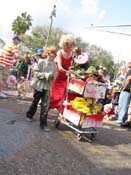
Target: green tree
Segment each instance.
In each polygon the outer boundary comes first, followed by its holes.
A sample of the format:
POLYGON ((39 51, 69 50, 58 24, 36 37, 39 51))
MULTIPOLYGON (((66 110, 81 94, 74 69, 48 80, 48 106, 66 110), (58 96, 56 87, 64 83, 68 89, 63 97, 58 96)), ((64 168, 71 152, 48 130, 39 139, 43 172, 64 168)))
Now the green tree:
MULTIPOLYGON (((45 46, 46 41, 49 28, 48 26, 35 26, 37 27, 33 28, 30 35, 26 35, 22 36, 22 39, 24 43, 23 44, 29 48, 31 48, 35 51, 38 49, 36 48, 40 48, 45 46)), ((48 45, 55 45, 58 49, 59 47, 59 41, 62 34, 66 34, 66 32, 59 28, 52 28, 50 37, 48 43, 48 45)))
POLYGON ((107 68, 107 70, 106 74, 110 76, 111 78, 111 80, 114 76, 115 70, 115 64, 113 58, 113 57, 110 52, 107 51, 101 48, 94 45, 89 45, 88 49, 90 60, 90 64, 96 66, 103 66, 107 68))
POLYGON ((89 44, 89 43, 83 41, 82 38, 78 37, 75 38, 76 43, 75 44, 76 46, 81 48, 82 52, 88 52, 89 48, 88 50, 89 44))
POLYGON ((32 19, 30 15, 29 15, 25 12, 20 14, 22 15, 21 16, 17 16, 16 18, 12 23, 12 30, 14 33, 14 34, 18 35, 22 35, 26 33, 27 29, 28 31, 32 25, 32 19))

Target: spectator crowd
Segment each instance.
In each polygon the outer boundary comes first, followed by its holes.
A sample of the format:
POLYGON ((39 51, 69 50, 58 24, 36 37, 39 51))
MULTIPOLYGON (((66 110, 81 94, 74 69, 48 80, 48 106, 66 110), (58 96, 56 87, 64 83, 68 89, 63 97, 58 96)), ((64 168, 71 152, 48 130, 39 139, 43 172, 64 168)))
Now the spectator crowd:
MULTIPOLYGON (((60 107, 63 100, 66 89, 68 76, 70 67, 74 64, 74 58, 82 53, 81 48, 75 46, 75 39, 69 35, 65 35, 61 37, 59 45, 60 49, 58 51, 55 46, 50 46, 44 49, 42 48, 37 48, 36 54, 32 56, 30 52, 26 52, 21 56, 18 49, 18 45, 22 42, 19 36, 14 36, 11 41, 4 46, 1 53, 0 58, 0 100, 8 98, 7 92, 10 87, 18 92, 18 97, 25 98, 26 96, 26 92, 31 85, 32 91, 33 96, 32 103, 30 107, 26 113, 26 118, 28 121, 32 121, 37 109, 39 102, 41 107, 40 116, 40 128, 46 131, 50 131, 49 130, 47 122, 48 113, 49 109, 56 108, 58 111, 60 107)), ((112 120, 120 125, 120 127, 127 128, 131 131, 131 91, 130 93, 131 85, 131 62, 129 62, 127 66, 121 66, 118 70, 115 80, 111 82, 107 80, 106 75, 108 68, 100 65, 93 65, 97 71, 99 78, 101 82, 107 83, 107 89, 106 94, 104 99, 98 99, 101 101, 102 107, 103 112, 105 112, 105 119, 112 120)), ((87 62, 82 65, 84 69, 87 69, 89 66, 87 62)))

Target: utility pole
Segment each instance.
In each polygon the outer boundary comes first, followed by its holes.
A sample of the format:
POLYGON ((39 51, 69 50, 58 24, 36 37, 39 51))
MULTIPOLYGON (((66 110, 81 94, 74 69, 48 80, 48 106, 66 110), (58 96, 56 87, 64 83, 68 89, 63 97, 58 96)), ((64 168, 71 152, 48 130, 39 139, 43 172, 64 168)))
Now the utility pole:
POLYGON ((51 21, 50 26, 48 31, 47 40, 46 38, 45 49, 47 47, 48 43, 48 42, 50 35, 51 30, 53 21, 53 17, 56 17, 56 5, 54 5, 53 10, 51 13, 50 18, 51 21))

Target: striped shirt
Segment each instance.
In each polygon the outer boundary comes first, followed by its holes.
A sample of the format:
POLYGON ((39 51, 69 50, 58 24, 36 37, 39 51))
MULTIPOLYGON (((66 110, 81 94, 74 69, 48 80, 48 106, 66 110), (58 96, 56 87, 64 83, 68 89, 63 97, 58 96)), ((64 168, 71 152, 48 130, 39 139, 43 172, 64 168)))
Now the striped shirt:
POLYGON ((17 44, 16 46, 13 42, 13 41, 9 43, 8 43, 3 47, 1 56, 0 57, 0 65, 4 67, 9 67, 13 66, 15 58, 15 54, 18 54, 17 44))

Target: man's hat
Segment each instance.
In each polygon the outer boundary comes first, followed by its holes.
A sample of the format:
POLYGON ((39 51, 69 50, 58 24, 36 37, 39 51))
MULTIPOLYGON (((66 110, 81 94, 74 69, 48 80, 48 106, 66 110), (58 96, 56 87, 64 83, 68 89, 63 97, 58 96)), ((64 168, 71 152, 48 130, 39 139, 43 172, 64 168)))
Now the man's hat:
POLYGON ((16 40, 20 41, 22 40, 18 37, 20 36, 13 36, 12 40, 16 40))

